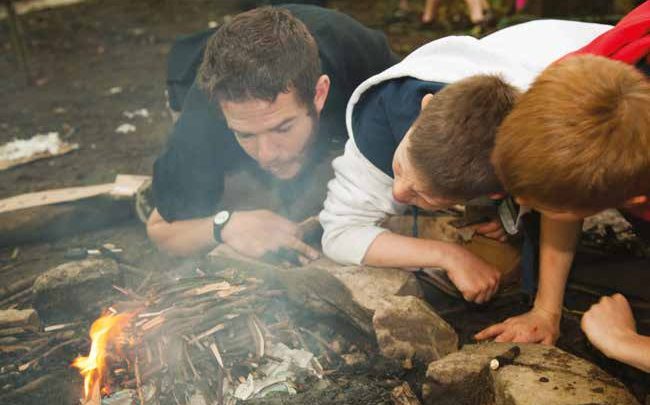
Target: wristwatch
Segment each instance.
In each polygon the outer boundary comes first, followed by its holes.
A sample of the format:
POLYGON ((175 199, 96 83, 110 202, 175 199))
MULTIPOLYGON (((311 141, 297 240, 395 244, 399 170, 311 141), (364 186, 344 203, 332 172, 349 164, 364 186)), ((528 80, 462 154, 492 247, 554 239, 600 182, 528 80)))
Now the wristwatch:
POLYGON ((223 240, 221 236, 221 232, 231 217, 231 213, 226 210, 218 212, 215 216, 213 220, 213 234, 214 240, 220 243, 223 243, 223 240))

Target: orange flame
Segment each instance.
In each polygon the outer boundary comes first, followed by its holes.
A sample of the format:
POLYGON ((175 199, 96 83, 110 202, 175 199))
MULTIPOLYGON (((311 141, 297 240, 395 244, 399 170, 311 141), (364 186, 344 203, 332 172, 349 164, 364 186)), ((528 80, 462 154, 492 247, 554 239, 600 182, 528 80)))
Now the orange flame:
POLYGON ((105 367, 106 349, 109 342, 116 337, 120 335, 134 315, 129 313, 115 315, 113 314, 106 315, 99 318, 92 324, 90 331, 90 335, 92 342, 90 352, 88 356, 78 356, 71 365, 81 370, 79 371, 84 378, 84 399, 88 400, 92 390, 97 383, 101 389, 102 377, 105 372, 105 367))

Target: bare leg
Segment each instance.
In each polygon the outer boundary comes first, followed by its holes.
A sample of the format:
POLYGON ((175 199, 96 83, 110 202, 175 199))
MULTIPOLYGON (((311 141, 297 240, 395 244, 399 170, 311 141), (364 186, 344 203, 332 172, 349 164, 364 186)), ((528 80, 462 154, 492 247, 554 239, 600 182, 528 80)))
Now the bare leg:
POLYGON ((465 0, 467 5, 470 19, 472 23, 477 24, 482 22, 484 18, 483 10, 484 10, 483 4, 484 0, 465 0))
POLYGON ((426 0, 422 17, 422 23, 431 23, 436 19, 438 7, 441 1, 438 0, 426 0))

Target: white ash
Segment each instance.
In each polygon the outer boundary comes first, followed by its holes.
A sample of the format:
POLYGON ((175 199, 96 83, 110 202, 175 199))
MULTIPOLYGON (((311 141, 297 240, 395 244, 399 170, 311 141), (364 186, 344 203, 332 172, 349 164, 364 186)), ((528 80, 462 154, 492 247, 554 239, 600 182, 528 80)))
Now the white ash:
POLYGON ((146 108, 143 108, 132 111, 124 111, 123 114, 126 118, 131 119, 135 118, 136 117, 148 118, 149 117, 149 113, 147 109, 146 108))
POLYGON ((58 154, 63 144, 59 136, 58 132, 50 132, 46 134, 38 134, 27 140, 21 139, 16 139, 13 141, 0 146, 0 160, 5 161, 11 161, 26 158, 41 153, 48 153, 52 155, 58 154))
POLYGON ((136 131, 136 127, 134 125, 126 123, 124 123, 117 127, 115 131, 117 133, 127 134, 136 131))

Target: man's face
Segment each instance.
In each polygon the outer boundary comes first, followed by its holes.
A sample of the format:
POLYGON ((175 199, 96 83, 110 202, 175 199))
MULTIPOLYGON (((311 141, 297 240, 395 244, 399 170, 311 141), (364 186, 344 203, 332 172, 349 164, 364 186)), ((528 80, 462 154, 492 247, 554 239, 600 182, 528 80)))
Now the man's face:
POLYGON ((428 211, 433 211, 448 208, 458 203, 458 202, 434 195, 431 191, 427 190, 427 184, 420 179, 420 174, 416 172, 410 161, 408 154, 408 141, 411 130, 410 128, 405 137, 399 144, 394 156, 392 165, 394 174, 393 191, 392 189, 394 199, 403 204, 414 205, 428 211))
POLYGON ((234 132, 238 142, 248 155, 257 161, 261 168, 280 179, 290 179, 297 175, 305 162, 307 152, 315 137, 317 130, 317 117, 307 106, 299 102, 294 90, 287 93, 280 93, 273 102, 256 99, 239 102, 222 102, 221 107, 229 128, 234 132))

